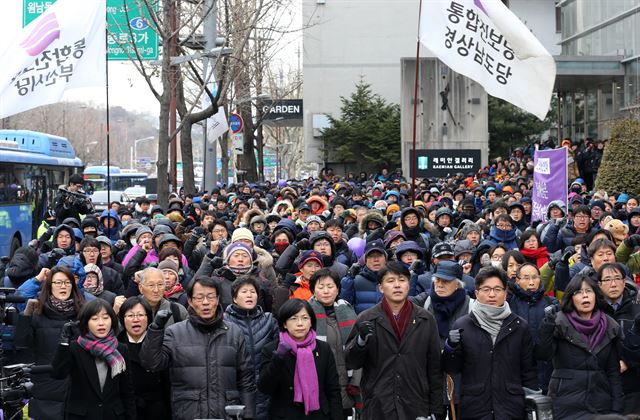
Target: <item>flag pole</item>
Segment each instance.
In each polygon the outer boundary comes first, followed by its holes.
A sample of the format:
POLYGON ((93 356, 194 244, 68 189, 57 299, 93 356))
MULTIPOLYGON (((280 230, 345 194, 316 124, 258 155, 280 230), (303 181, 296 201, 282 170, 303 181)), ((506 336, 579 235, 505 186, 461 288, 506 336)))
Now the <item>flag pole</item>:
POLYGON ((422 6, 422 0, 419 1, 418 25, 418 35, 416 41, 416 55, 415 76, 413 102, 413 126, 412 149, 410 156, 411 160, 412 193, 412 207, 415 206, 416 190, 417 164, 416 146, 417 126, 417 114, 418 92, 419 83, 420 63, 420 29, 422 6))
POLYGON ((106 103, 106 145, 107 171, 106 175, 107 189, 107 209, 110 209, 110 135, 110 115, 109 92, 109 81, 108 58, 108 12, 105 8, 105 75, 106 103))

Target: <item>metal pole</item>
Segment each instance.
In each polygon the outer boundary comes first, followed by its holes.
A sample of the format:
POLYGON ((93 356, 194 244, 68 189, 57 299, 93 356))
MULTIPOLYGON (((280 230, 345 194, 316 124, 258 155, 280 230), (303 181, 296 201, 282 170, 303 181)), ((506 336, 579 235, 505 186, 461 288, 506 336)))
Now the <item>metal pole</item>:
POLYGON ((418 92, 419 83, 420 61, 420 41, 419 37, 420 33, 420 19, 422 7, 422 0, 420 0, 418 17, 419 15, 418 28, 418 37, 416 43, 416 61, 415 72, 414 93, 413 122, 412 145, 412 150, 410 154, 412 186, 411 206, 415 206, 416 190, 417 164, 416 144, 417 130, 417 114, 418 92))
MULTIPOLYGON (((108 52, 109 48, 108 41, 108 26, 105 25, 105 78, 106 108, 106 148, 107 170, 106 180, 107 186, 107 209, 109 209, 111 200, 110 199, 111 188, 110 181, 111 180, 110 173, 111 168, 110 167, 111 163, 110 156, 110 113, 109 90, 109 83, 108 52)), ((107 15, 105 13, 105 19, 107 19, 107 15)))
MULTIPOLYGON (((176 65, 170 66, 170 88, 169 135, 175 133, 177 126, 177 112, 176 95, 177 85, 176 65)), ((173 192, 178 192, 177 179, 177 146, 178 136, 177 133, 170 142, 170 157, 171 161, 170 172, 170 178, 173 192)), ((177 30, 176 4, 175 0, 172 0, 170 7, 170 30, 172 35, 169 41, 169 53, 171 57, 175 57, 177 50, 177 39, 176 28, 177 30)))
MULTIPOLYGON (((204 142, 203 145, 204 150, 203 165, 203 189, 210 192, 217 186, 217 149, 218 139, 216 138, 209 142, 208 135, 208 125, 205 120, 204 142)), ((204 5, 204 14, 205 12, 204 26, 205 50, 210 51, 216 47, 217 28, 216 24, 217 12, 216 0, 205 0, 204 5)), ((210 80, 216 83, 215 72, 215 58, 207 57, 204 62, 205 81, 210 80), (207 72, 211 72, 210 76, 207 72)))

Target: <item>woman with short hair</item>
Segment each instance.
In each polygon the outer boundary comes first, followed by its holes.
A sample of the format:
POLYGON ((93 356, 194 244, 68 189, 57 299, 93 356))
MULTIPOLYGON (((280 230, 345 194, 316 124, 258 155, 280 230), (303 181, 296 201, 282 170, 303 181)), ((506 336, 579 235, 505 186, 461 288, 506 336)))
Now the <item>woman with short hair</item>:
POLYGON ((66 419, 83 419, 87 418, 98 419, 136 419, 136 406, 128 360, 127 348, 116 339, 114 329, 118 323, 117 317, 112 307, 103 299, 96 299, 87 303, 82 309, 77 322, 69 322, 64 325, 60 338, 60 342, 53 360, 51 376, 57 379, 70 378, 69 387, 67 391, 64 411, 66 419), (73 329, 77 326, 81 334, 76 338, 73 329))
POLYGON ((539 343, 537 347, 537 357, 543 360, 552 360, 554 369, 551 376, 548 395, 553 399, 554 417, 565 419, 579 419, 590 418, 596 414, 623 412, 623 392, 620 374, 620 350, 622 343, 622 330, 615 320, 604 313, 604 298, 596 281, 585 274, 578 274, 569 283, 562 298, 561 311, 557 312, 556 306, 549 306, 545 311, 545 317, 539 331, 539 343))
POLYGON ((258 389, 271 397, 271 405, 269 411, 269 418, 288 419, 294 420, 304 418, 334 420, 343 420, 343 413, 339 379, 333 354, 329 344, 317 339, 315 330, 317 322, 315 314, 309 303, 300 299, 290 299, 281 306, 278 316, 279 339, 266 346, 262 352, 262 364, 261 373, 258 383, 258 389))

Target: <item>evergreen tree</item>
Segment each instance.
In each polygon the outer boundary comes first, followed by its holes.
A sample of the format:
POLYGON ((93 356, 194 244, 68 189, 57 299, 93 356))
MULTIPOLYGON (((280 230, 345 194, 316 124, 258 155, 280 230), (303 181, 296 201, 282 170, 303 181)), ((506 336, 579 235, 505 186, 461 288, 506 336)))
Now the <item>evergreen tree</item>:
POLYGON ((640 154, 640 121, 629 119, 624 119, 613 124, 610 137, 605 148, 601 164, 598 172, 595 186, 596 190, 604 190, 610 192, 626 192, 636 194, 640 194, 640 165, 638 165, 637 158, 640 154))
POLYGON ((488 95, 489 138, 490 154, 492 158, 500 156, 504 157, 509 155, 513 149, 520 146, 525 147, 529 142, 530 136, 538 135, 550 127, 550 122, 549 117, 542 122, 534 115, 526 112, 515 106, 501 99, 488 95))
POLYGON ((372 93, 371 85, 361 81, 356 85, 356 89, 349 98, 341 97, 342 106, 340 119, 329 115, 330 127, 322 131, 325 140, 332 160, 341 162, 360 161, 378 165, 395 164, 400 163, 400 107, 396 104, 390 104, 377 94, 372 93))

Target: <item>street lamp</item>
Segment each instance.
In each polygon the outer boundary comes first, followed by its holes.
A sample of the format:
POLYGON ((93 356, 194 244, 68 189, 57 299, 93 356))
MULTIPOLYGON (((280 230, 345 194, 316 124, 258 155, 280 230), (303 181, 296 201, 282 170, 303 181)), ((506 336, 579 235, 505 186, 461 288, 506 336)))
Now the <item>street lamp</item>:
POLYGON ((131 155, 132 157, 131 168, 135 168, 134 164, 137 164, 138 159, 137 158, 137 146, 139 142, 141 142, 155 139, 155 137, 153 136, 149 136, 144 138, 134 140, 134 145, 132 148, 131 155))

